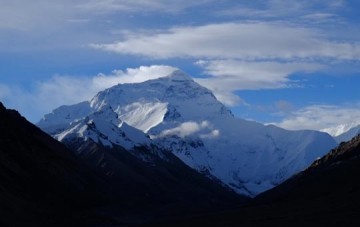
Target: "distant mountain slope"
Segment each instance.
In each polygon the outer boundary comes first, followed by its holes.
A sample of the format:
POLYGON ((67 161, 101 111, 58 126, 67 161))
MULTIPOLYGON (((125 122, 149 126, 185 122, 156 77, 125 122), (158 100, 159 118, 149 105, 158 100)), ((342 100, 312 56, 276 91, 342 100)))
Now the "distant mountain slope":
POLYGON ((355 120, 355 121, 348 123, 341 124, 331 127, 323 129, 320 131, 326 132, 332 136, 335 137, 340 135, 359 125, 360 125, 360 122, 355 120))
POLYGON ((307 167, 315 159, 322 156, 330 149, 336 146, 335 141, 327 134, 314 131, 289 131, 273 126, 265 126, 259 123, 235 118, 229 110, 215 98, 211 91, 197 84, 191 77, 180 71, 176 71, 166 77, 135 84, 120 84, 100 92, 89 101, 70 106, 63 106, 46 115, 37 125, 62 142, 75 137, 88 138, 94 138, 94 131, 88 134, 92 121, 96 126, 96 141, 101 144, 107 145, 115 144, 125 146, 124 138, 130 138, 125 141, 129 149, 137 144, 147 145, 152 144, 165 150, 171 150, 176 156, 193 169, 206 174, 211 178, 219 180, 240 194, 252 197, 279 184, 293 175, 307 167), (127 131, 133 127, 143 132, 144 136, 131 137, 127 131), (146 135, 152 139, 147 142, 142 139, 146 135))
POLYGON ((358 136, 349 141, 341 143, 338 147, 331 150, 328 154, 317 160, 308 168, 304 171, 298 174, 281 185, 259 196, 260 200, 266 200, 283 201, 289 203, 293 201, 312 203, 318 200, 325 201, 329 201, 320 206, 320 208, 325 210, 349 208, 352 206, 357 206, 357 203, 360 199, 360 183, 357 179, 360 173, 360 136, 358 136), (347 206, 339 206, 342 204, 347 206))
POLYGON ((338 142, 338 143, 350 141, 352 138, 360 134, 360 125, 356 125, 358 126, 353 127, 347 131, 333 138, 338 142))
POLYGON ((360 122, 356 121, 354 121, 354 122, 346 124, 341 124, 334 127, 328 128, 321 130, 321 131, 329 133, 335 139, 337 143, 346 142, 350 140, 354 137, 360 134, 360 122))
POLYGON ((198 173, 184 164, 170 152, 144 147, 134 147, 131 153, 116 144, 110 147, 94 142, 98 135, 93 127, 84 128, 83 132, 95 133, 88 140, 78 137, 67 144, 73 151, 68 150, 64 145, 55 140, 35 126, 28 122, 15 111, 7 109, 0 103, 0 226, 108 226, 124 224, 137 224, 160 218, 164 215, 171 216, 204 212, 225 208, 234 203, 241 203, 247 200, 198 173))
MULTIPOLYGON (((174 222, 162 223, 162 225, 185 226, 266 226, 360 226, 360 183, 359 179, 360 173, 360 135, 346 143, 343 143, 328 154, 313 163, 309 168, 275 188, 260 195, 256 199, 252 204, 229 212, 194 218, 190 218, 184 221, 178 220, 174 222)), ((162 226, 158 222, 156 226, 162 226)))

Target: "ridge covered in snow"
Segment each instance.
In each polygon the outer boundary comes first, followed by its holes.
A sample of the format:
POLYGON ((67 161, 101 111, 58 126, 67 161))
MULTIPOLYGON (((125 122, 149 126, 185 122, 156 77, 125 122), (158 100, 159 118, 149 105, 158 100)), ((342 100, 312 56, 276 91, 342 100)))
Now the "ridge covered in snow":
POLYGON ((360 121, 356 121, 352 122, 343 124, 340 124, 336 126, 328 128, 327 128, 320 130, 329 134, 334 137, 338 136, 350 130, 351 129, 360 125, 360 121))
POLYGON ((262 124, 237 118, 221 103, 216 99, 212 92, 196 83, 192 78, 181 71, 175 71, 169 76, 134 84, 120 84, 98 93, 90 101, 71 106, 62 106, 44 117, 37 125, 59 140, 70 139, 74 137, 90 138, 96 142, 124 145, 128 149, 137 144, 151 143, 171 151, 187 165, 213 178, 217 179, 237 192, 249 196, 254 196, 279 184, 296 173, 304 169, 316 159, 327 153, 336 143, 328 134, 315 131, 289 131, 273 126, 266 126, 262 124), (97 126, 96 131, 89 127, 93 122, 97 126), (124 135, 124 139, 120 139, 119 135, 124 135))
POLYGON ((338 143, 345 142, 351 140, 351 139, 359 134, 360 134, 360 121, 354 121, 354 122, 343 124, 338 125, 334 127, 328 128, 321 130, 321 131, 329 133, 338 143))
POLYGON ((71 122, 68 126, 66 130, 54 135, 54 138, 62 142, 66 142, 66 140, 70 140, 78 138, 83 138, 84 141, 90 139, 105 146, 112 147, 114 144, 119 145, 127 149, 131 149, 137 145, 145 145, 150 143, 150 139, 141 131, 135 128, 128 125, 124 122, 119 119, 117 114, 113 110, 110 105, 104 105, 100 109, 93 112, 84 118, 71 122))

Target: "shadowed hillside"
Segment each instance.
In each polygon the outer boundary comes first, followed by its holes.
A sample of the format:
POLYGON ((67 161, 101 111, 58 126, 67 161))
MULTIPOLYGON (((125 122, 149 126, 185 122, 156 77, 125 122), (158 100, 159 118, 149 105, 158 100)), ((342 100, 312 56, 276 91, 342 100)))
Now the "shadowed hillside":
POLYGON ((226 208, 233 203, 240 203, 246 200, 228 189, 208 179, 185 165, 170 152, 163 151, 163 159, 158 158, 155 152, 143 147, 138 147, 133 152, 141 153, 152 158, 152 162, 142 160, 136 157, 120 146, 109 148, 104 147, 95 143, 90 140, 79 144, 71 144, 72 151, 46 134, 30 123, 17 112, 13 110, 6 110, 1 103, 0 108, 0 226, 34 225, 38 226, 69 225, 100 225, 100 226, 141 223, 153 220, 158 220, 164 216, 177 216, 208 212, 214 210, 226 208))
POLYGON ((309 168, 275 188, 258 196, 250 205, 228 212, 214 214, 210 216, 203 216, 195 218, 189 218, 175 223, 179 226, 198 226, 202 225, 211 226, 360 226, 360 183, 359 179, 360 173, 360 136, 357 136, 347 143, 343 143, 338 147, 330 151, 327 155, 313 163, 309 168))

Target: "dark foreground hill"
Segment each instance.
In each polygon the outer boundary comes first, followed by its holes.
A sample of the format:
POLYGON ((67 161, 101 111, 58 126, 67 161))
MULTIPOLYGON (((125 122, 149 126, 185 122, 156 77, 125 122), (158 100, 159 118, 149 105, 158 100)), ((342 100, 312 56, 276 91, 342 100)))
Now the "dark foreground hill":
POLYGON ((91 141, 73 141, 67 144, 70 150, 27 121, 15 111, 6 109, 0 104, 0 226, 112 226, 140 224, 162 226, 360 226, 360 137, 356 137, 347 143, 343 143, 327 155, 313 163, 311 167, 277 187, 259 196, 246 206, 240 206, 245 200, 189 168, 169 152, 163 151, 159 152, 165 157, 159 158, 157 151, 142 146, 131 152, 144 153, 151 161, 138 159, 139 155, 133 155, 121 147, 106 148, 91 141))
POLYGON ((107 192, 103 186, 107 183, 83 164, 63 145, 50 137, 13 110, 7 110, 0 102, 0 226, 47 226, 82 223, 104 223, 100 216, 95 215, 95 208, 105 204, 107 192))
MULTIPOLYGON (((105 148, 89 141, 78 144, 72 144, 73 151, 67 148, 30 123, 17 112, 13 110, 7 110, 0 102, 0 226, 116 226, 124 224, 136 224, 159 219, 165 216, 189 215, 190 213, 209 212, 215 209, 224 208, 233 203, 240 203, 245 200, 218 184, 208 179, 185 165, 169 152, 163 152, 167 159, 155 159, 151 162, 142 161, 121 147, 105 148)), ((136 152, 151 153, 147 148, 138 148, 136 152)))
POLYGON ((260 195, 249 205, 236 209, 230 212, 226 212, 184 219, 166 223, 156 223, 156 225, 197 226, 360 226, 360 136, 357 136, 347 143, 343 143, 338 147, 322 158, 314 162, 308 169, 288 180, 279 186, 271 190, 260 195))

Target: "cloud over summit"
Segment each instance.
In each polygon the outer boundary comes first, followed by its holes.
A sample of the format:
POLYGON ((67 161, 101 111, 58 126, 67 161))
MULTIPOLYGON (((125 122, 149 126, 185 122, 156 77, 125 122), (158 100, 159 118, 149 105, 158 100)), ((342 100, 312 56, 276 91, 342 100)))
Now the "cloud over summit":
POLYGON ((360 58, 360 47, 358 44, 346 42, 337 42, 329 40, 321 31, 293 24, 289 24, 282 22, 239 22, 237 23, 232 23, 210 24, 198 26, 176 27, 153 34, 153 35, 137 33, 133 33, 121 41, 108 44, 92 44, 92 48, 123 54, 137 55, 161 59, 183 57, 195 58, 218 59, 267 60, 275 60, 279 59, 290 60, 296 60, 300 59, 309 60, 320 58, 327 58, 348 60, 360 58))

